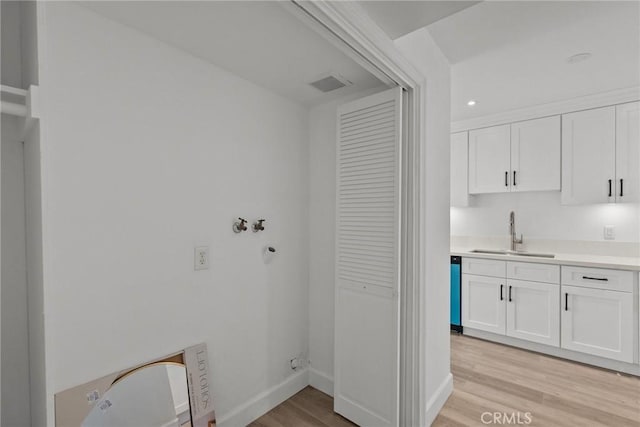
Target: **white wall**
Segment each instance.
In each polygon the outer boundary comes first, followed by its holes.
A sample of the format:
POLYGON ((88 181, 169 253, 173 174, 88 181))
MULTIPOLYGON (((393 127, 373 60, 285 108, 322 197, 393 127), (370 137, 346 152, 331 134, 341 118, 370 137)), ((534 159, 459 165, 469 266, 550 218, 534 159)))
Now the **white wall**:
POLYGON ((466 208, 451 208, 451 235, 456 236, 475 236, 479 237, 496 236, 509 236, 509 213, 512 209, 516 215, 516 231, 523 234, 525 238, 538 239, 591 241, 604 241, 604 225, 615 225, 616 242, 640 242, 640 205, 623 203, 564 206, 560 204, 560 192, 532 192, 530 193, 515 193, 493 194, 472 196, 471 206, 466 208))
POLYGON ((308 142, 307 111, 295 104, 191 56, 73 4, 52 2, 39 5, 46 13, 40 39, 45 43, 40 78, 42 95, 43 203, 48 424, 53 425, 53 393, 109 373, 204 341, 208 347, 217 419, 223 420, 238 407, 290 377, 289 359, 307 351, 308 211, 308 142), (265 232, 233 234, 231 226, 236 217, 267 219, 265 232), (193 246, 210 246, 211 269, 193 272, 193 246), (278 249, 274 260, 266 266, 261 253, 267 243, 278 249))
POLYGON ((1 356, 2 382, 1 388, 2 416, 2 425, 13 426, 29 426, 29 401, 28 336, 25 221, 24 172, 23 145, 19 138, 20 124, 19 119, 2 114, 1 173, 1 214, 2 224, 1 243, 2 247, 1 278, 1 329, 2 348, 1 356))
MULTIPOLYGON (((310 177, 309 188, 310 199, 309 220, 310 227, 309 254, 309 354, 312 385, 321 388, 321 378, 313 378, 318 375, 333 382, 334 349, 335 247, 335 217, 336 149, 336 107, 344 101, 339 101, 312 108, 309 113, 309 173, 310 177)), ((331 390, 323 390, 332 394, 332 383, 331 390)))
MULTIPOLYGON (((25 178, 24 182, 25 190, 26 259, 27 283, 29 350, 29 365, 30 417, 32 426, 45 426, 47 418, 47 399, 49 386, 46 381, 45 360, 45 338, 43 270, 43 222, 42 211, 43 207, 41 186, 42 182, 42 153, 40 141, 40 124, 36 123, 24 136, 23 147, 25 178)), ((27 87, 32 84, 38 84, 39 60, 38 25, 42 17, 41 11, 34 1, 21 2, 20 42, 21 50, 21 73, 23 86, 27 87)))
POLYGON ((38 14, 36 1, 26 0, 28 1, 20 1, 20 7, 21 17, 20 27, 21 37, 20 41, 21 71, 22 84, 24 88, 28 88, 30 84, 37 85, 39 81, 38 42, 38 14))
POLYGON ((29 370, 30 392, 31 422, 33 426, 46 426, 47 392, 48 387, 45 376, 45 333, 44 310, 42 222, 42 202, 41 183, 42 169, 40 139, 40 126, 36 125, 24 140, 25 195, 26 235, 26 255, 28 306, 29 343, 29 370))
MULTIPOLYGON (((1 384, 0 403, 2 407, 1 424, 8 426, 26 426, 30 425, 27 291, 26 262, 24 178, 23 144, 19 138, 22 126, 20 119, 7 115, 2 115, 1 132, 1 216, 1 282, 0 291, 1 309, 1 349, 0 354, 2 375, 1 384)), ((21 50, 21 4, 17 2, 1 2, 2 51, 1 70, 2 83, 15 87, 23 87, 21 50)))
POLYGON ((2 84, 22 88, 21 62, 20 21, 21 9, 20 2, 14 1, 0 1, 1 15, 1 43, 2 61, 0 61, 0 75, 2 84))
POLYGON ((395 42, 397 47, 426 79, 427 87, 425 137, 423 144, 423 153, 425 161, 425 196, 422 208, 425 215, 425 257, 423 266, 426 278, 425 289, 425 314, 426 378, 427 422, 431 423, 453 387, 450 371, 449 305, 449 178, 450 88, 450 70, 449 63, 425 28, 399 38, 395 42))

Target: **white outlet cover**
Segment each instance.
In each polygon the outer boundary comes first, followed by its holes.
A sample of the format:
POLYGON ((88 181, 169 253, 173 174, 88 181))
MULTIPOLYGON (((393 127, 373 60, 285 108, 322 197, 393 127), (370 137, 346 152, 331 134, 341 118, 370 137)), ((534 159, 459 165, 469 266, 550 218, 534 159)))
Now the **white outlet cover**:
POLYGON ((200 247, 196 247, 194 251, 194 270, 198 271, 199 270, 205 270, 209 269, 209 248, 205 246, 200 247))
POLYGON ((607 240, 615 240, 615 227, 612 225, 605 225, 604 228, 604 239, 607 240))

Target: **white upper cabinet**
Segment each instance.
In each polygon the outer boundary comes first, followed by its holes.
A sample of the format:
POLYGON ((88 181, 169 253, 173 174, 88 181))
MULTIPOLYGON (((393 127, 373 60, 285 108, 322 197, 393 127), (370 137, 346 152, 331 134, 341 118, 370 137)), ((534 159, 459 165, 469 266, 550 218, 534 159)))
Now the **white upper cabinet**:
POLYGON ((492 193, 509 191, 510 183, 510 125, 504 125, 469 131, 469 182, 469 194, 492 193))
POLYGON ((450 198, 450 202, 451 206, 460 207, 465 207, 469 205, 468 184, 468 132, 459 132, 451 135, 450 148, 451 155, 450 198))
POLYGON ((560 135, 560 116, 554 116, 524 121, 508 125, 498 126, 469 131, 469 193, 473 194, 518 191, 560 191, 561 144, 560 135))
POLYGON ((560 190, 561 147, 560 128, 560 116, 553 116, 544 118, 514 123, 511 126, 511 191, 545 191, 560 190))
POLYGON ((562 115, 562 192, 561 199, 563 204, 581 204, 615 201, 615 137, 616 107, 606 107, 582 111, 562 115))
POLYGON ((616 106, 616 186, 616 202, 640 202, 640 102, 633 102, 616 106))
POLYGON ((616 202, 629 202, 636 203, 640 201, 640 101, 580 111, 456 133, 451 135, 452 174, 451 179, 451 206, 469 206, 468 194, 540 191, 561 191, 561 204, 570 205, 616 202), (463 181, 465 155, 468 164, 466 192, 463 181))

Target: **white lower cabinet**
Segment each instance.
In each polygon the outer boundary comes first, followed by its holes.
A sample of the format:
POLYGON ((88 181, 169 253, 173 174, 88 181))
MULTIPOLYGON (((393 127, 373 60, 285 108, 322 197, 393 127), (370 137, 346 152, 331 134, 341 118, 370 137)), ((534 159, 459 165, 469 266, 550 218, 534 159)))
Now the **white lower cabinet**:
POLYGON ((633 293, 564 285, 561 287, 562 297, 562 338, 561 347, 567 349, 630 363, 633 363, 634 323, 633 302, 633 293))
POLYGON ((560 271, 558 266, 534 263, 512 262, 473 258, 463 258, 462 291, 462 326, 553 346, 559 346, 559 309, 559 279, 560 271), (541 279, 555 282, 545 284, 541 279))
POLYGON ((463 327, 467 327, 494 333, 501 334, 505 334, 505 278, 501 278, 464 274, 462 276, 462 321, 463 327))
POLYGON ((504 278, 462 274, 462 305, 463 309, 462 326, 554 346, 559 346, 559 285, 553 284, 514 280, 508 280, 504 278))
POLYGON ((638 282, 640 275, 627 271, 576 266, 561 266, 537 263, 513 262, 467 257, 462 260, 462 324, 464 328, 482 331, 628 363, 634 363, 638 323, 638 314, 634 310, 634 298, 638 298, 638 282))
POLYGON ((560 314, 559 285, 555 284, 515 280, 507 280, 507 291, 506 335, 512 337, 557 347, 560 343, 560 314))

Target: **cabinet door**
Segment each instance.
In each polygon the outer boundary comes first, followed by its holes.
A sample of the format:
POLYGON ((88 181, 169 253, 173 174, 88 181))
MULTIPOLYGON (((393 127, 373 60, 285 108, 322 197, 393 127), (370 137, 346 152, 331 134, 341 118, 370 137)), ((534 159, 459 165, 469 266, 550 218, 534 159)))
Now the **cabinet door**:
POLYGON ((615 183, 615 107, 606 107, 562 115, 562 186, 561 199, 563 204, 584 204, 614 201, 615 183))
POLYGON ((450 174, 450 191, 451 197, 450 202, 451 206, 460 207, 464 207, 468 206, 469 197, 468 192, 468 132, 459 132, 451 135, 450 143, 451 145, 450 149, 451 155, 450 163, 451 167, 450 174))
POLYGON ((500 278, 462 274, 462 326, 486 331, 499 334, 505 334, 505 278, 500 278))
POLYGON ((469 131, 469 194, 487 193, 508 192, 510 188, 510 125, 504 125, 469 131))
POLYGON ((560 116, 554 116, 515 123, 511 124, 511 191, 537 191, 560 190, 561 150, 560 135, 561 137, 560 116))
POLYGON ((506 326, 506 334, 512 337, 558 347, 560 339, 560 285, 554 284, 515 280, 508 280, 506 293, 507 303, 506 326))
POLYGON ((616 106, 616 202, 640 202, 640 102, 634 102, 616 106))
POLYGON ((567 349, 631 363, 633 362, 633 293, 621 292, 599 289, 576 287, 563 285, 561 289, 562 329, 561 347, 567 349))

